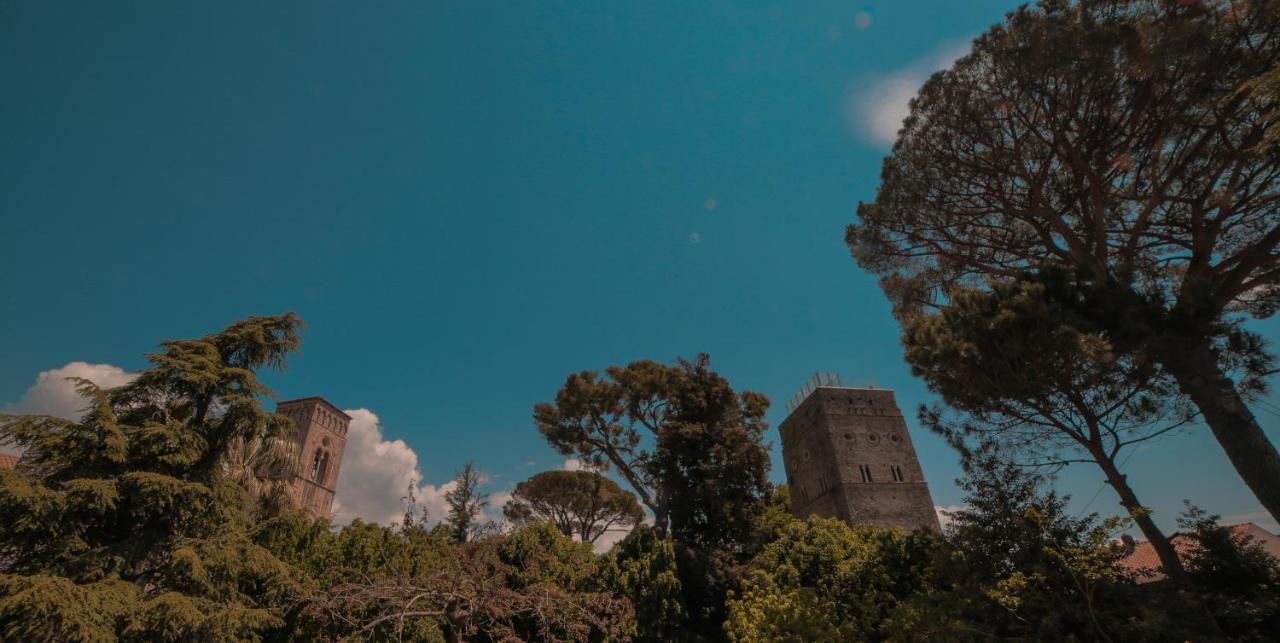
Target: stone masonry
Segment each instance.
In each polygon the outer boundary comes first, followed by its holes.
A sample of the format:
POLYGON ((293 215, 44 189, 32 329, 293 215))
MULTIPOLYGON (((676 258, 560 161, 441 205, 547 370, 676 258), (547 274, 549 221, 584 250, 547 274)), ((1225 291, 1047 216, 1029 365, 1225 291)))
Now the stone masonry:
POLYGON ((932 499, 903 417, 890 390, 831 386, 819 386, 806 397, 779 426, 793 515, 802 517, 812 514, 837 518, 852 524, 866 524, 910 530, 921 529, 940 531, 932 499))
POLYGON ((291 492, 297 506, 318 517, 327 518, 331 516, 337 481, 344 452, 347 432, 351 418, 334 405, 318 396, 279 402, 277 410, 293 419, 297 428, 296 439, 298 460, 291 483, 291 492))

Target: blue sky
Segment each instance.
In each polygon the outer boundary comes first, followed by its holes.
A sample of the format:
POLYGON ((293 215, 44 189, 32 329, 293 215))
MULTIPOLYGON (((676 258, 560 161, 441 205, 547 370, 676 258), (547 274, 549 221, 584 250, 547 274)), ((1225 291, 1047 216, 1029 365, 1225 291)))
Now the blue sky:
MULTIPOLYGON (((972 1, 751 3, 559 2, 534 2, 53 3, 17 2, 0 7, 0 213, 4 243, 0 258, 0 407, 26 408, 38 374, 80 361, 134 370, 159 339, 202 335, 244 315, 296 311, 308 322, 304 346, 285 374, 268 378, 283 397, 323 395, 342 407, 376 413, 366 469, 383 453, 437 486, 469 458, 490 474, 494 491, 565 461, 544 444, 530 421, 531 405, 551 399, 567 373, 647 358, 665 361, 705 351, 737 387, 761 391, 775 401, 770 423, 782 420, 785 400, 815 371, 840 371, 846 380, 894 388, 906 415, 930 397, 902 361, 897 328, 880 291, 849 257, 841 236, 859 200, 871 198, 891 131, 916 84, 1017 3, 972 1)), ((1136 489, 1169 527, 1184 496, 1227 516, 1248 518, 1261 512, 1206 431, 1197 430, 1140 452, 1128 463, 1136 489)), ((955 456, 910 422, 937 505, 957 504, 955 456)), ((1101 476, 1081 466, 1060 481, 1082 509, 1099 488, 1101 476)), ((1104 489, 1090 509, 1113 512, 1116 500, 1104 489)), ((1261 408, 1258 415, 1276 440, 1277 415, 1261 408)), ((1277 326, 1257 326, 1272 339, 1277 326)))

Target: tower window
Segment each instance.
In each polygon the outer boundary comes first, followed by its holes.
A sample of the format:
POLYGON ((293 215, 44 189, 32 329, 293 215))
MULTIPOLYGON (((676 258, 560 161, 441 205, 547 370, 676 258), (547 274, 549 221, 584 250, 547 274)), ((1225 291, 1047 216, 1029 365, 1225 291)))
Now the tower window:
POLYGON ((894 434, 890 436, 891 440, 896 443, 896 442, 900 442, 901 439, 899 435, 895 434, 894 434))
POLYGON ((319 483, 324 484, 329 458, 328 452, 322 449, 317 449, 314 457, 310 476, 311 480, 319 483))
POLYGON ((902 471, 900 467, 893 464, 890 468, 891 474, 895 482, 904 482, 905 478, 902 471))
POLYGON ((870 466, 864 464, 859 467, 861 475, 862 482, 873 482, 873 478, 870 466))

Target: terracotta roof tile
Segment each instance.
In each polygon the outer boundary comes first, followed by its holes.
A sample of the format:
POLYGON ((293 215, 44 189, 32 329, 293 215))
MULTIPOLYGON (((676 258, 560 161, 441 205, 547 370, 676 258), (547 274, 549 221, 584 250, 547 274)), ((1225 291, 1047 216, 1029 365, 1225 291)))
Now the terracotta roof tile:
MULTIPOLYGON (((1138 541, 1132 553, 1117 562, 1121 568, 1134 573, 1138 582, 1154 582, 1165 578, 1159 559, 1151 543, 1147 541, 1138 541)), ((1229 526, 1234 536, 1247 536, 1259 543, 1272 555, 1280 557, 1280 537, 1252 523, 1243 523, 1229 526)), ((1179 533, 1171 536, 1170 541, 1181 558, 1185 558, 1197 545, 1194 539, 1184 534, 1179 533)))
POLYGON ((0 453, 0 469, 16 470, 18 464, 19 458, 14 455, 0 453))

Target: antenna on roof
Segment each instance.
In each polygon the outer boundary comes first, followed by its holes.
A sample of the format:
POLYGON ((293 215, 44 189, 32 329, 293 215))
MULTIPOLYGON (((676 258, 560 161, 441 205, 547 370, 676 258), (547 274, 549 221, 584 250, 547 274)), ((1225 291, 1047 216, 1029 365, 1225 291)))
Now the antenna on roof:
POLYGON ((816 372, 806 382, 799 391, 788 400, 786 407, 789 415, 815 391, 819 388, 826 387, 839 387, 843 386, 840 373, 832 372, 816 372))

